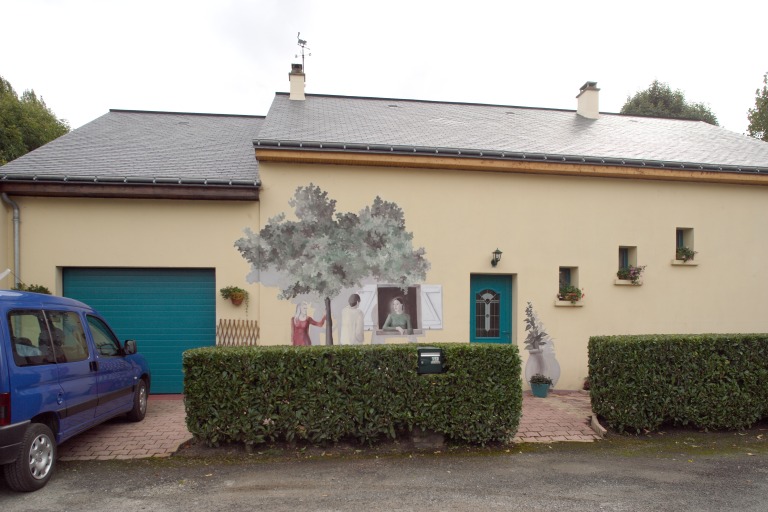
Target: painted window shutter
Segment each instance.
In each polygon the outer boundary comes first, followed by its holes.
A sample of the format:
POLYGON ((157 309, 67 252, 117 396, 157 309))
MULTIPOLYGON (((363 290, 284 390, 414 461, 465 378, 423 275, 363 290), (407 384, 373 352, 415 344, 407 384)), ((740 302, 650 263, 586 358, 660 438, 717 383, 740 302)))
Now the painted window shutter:
POLYGON ((420 288, 421 298, 421 327, 424 329, 443 329, 442 310, 442 285, 432 285, 422 284, 420 288))
POLYGON ((376 294, 377 288, 377 284, 370 284, 365 286, 357 292, 361 296, 360 308, 364 314, 364 326, 365 330, 371 330, 376 329, 373 314, 376 309, 377 299, 376 294))

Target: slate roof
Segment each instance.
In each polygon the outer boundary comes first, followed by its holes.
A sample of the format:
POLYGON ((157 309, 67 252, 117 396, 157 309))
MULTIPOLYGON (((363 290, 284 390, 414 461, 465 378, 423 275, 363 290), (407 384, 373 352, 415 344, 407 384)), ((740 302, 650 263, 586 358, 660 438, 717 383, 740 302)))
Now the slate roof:
POLYGON ((81 181, 119 183, 151 183, 156 181, 166 184, 183 183, 229 185, 260 185, 259 175, 252 142, 264 121, 263 116, 245 116, 112 110, 101 117, 1 167, 0 180, 10 180, 33 177, 40 181, 81 181))
POLYGON ((530 159, 627 165, 768 173, 768 144, 703 122, 607 114, 596 120, 584 118, 572 110, 547 109, 509 106, 321 95, 306 95, 306 101, 292 101, 285 93, 277 93, 256 142, 257 146, 313 149, 386 152, 397 152, 494 158, 530 159))

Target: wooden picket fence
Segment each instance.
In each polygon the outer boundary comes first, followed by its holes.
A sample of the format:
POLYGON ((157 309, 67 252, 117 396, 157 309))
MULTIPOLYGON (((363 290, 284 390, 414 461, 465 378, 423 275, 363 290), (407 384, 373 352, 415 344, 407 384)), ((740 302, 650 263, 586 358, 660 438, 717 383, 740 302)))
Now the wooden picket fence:
POLYGON ((228 319, 220 319, 217 329, 216 338, 216 344, 219 346, 257 346, 260 335, 260 329, 256 320, 228 319))

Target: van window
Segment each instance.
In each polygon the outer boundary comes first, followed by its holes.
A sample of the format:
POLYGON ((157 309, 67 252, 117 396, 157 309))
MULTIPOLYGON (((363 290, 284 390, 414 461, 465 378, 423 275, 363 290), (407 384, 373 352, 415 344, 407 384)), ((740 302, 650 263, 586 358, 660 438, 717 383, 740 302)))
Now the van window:
POLYGON ((54 311, 46 310, 46 314, 53 337, 53 343, 57 362, 62 363, 86 360, 89 356, 87 343, 82 325, 78 314, 74 312, 64 311, 54 311))
POLYGON ((120 355, 120 346, 118 341, 108 326, 101 319, 89 315, 87 319, 97 352, 101 356, 116 356, 120 355))
POLYGON ((43 312, 39 310, 16 310, 8 313, 8 323, 10 331, 13 355, 15 364, 20 367, 55 363, 54 351, 43 312))

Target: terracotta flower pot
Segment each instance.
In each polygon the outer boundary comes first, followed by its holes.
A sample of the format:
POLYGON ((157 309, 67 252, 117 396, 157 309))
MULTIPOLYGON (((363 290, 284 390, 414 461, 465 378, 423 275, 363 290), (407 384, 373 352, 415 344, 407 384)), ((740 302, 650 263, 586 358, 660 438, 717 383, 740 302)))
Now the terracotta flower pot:
POLYGON ((233 305, 237 306, 241 305, 244 299, 244 294, 235 293, 230 296, 230 299, 233 305))

